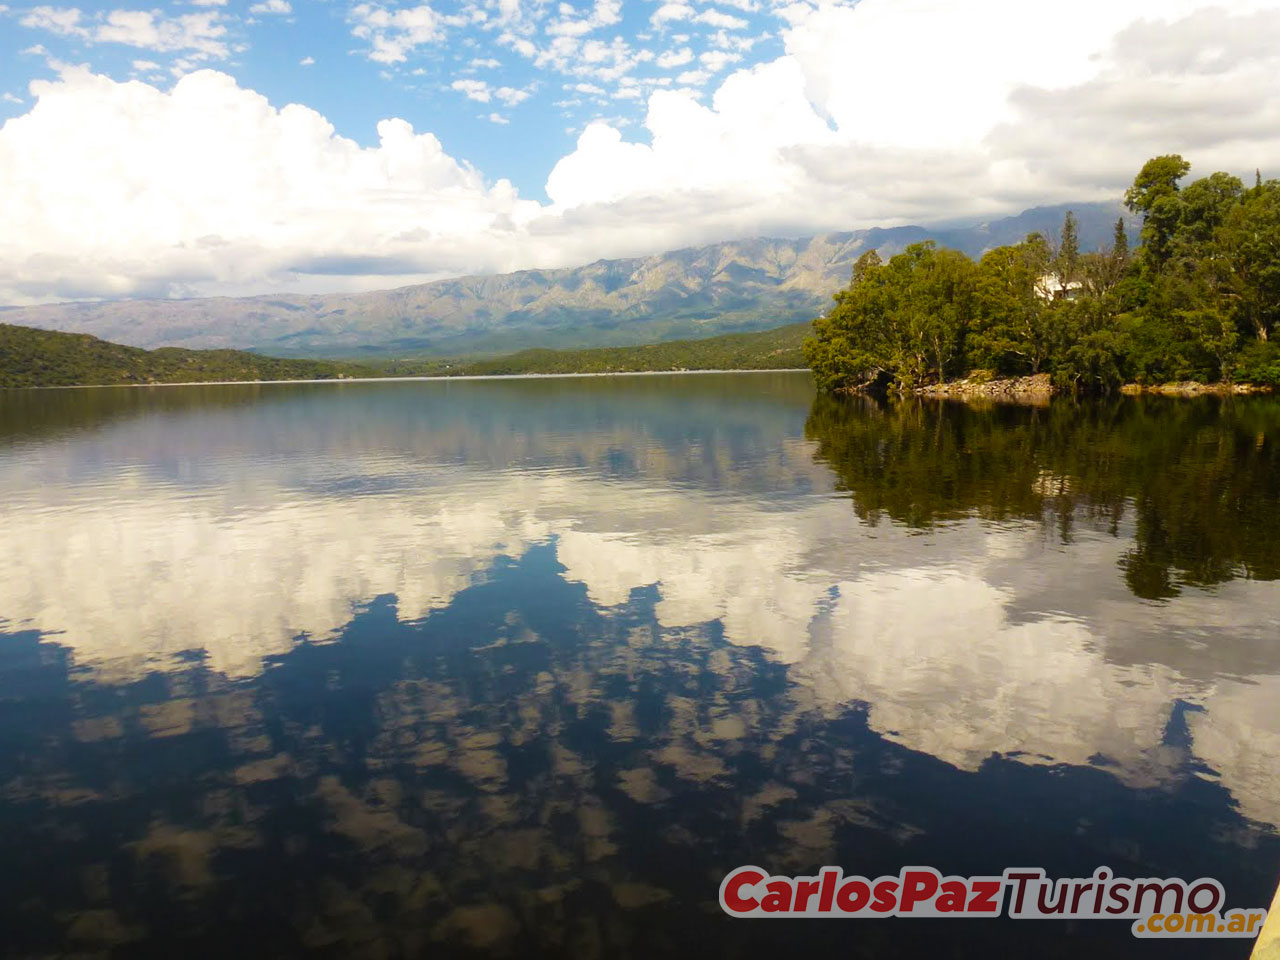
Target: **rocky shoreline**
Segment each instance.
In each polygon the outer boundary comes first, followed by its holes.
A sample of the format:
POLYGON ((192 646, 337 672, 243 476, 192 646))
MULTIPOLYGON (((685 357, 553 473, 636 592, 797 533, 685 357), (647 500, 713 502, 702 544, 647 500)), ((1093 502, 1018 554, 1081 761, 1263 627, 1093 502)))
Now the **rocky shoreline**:
MULTIPOLYGON (((977 375, 966 378, 921 386, 905 391, 879 383, 879 389, 933 399, 986 400, 1042 405, 1054 396, 1068 393, 1053 384, 1050 374, 1007 378, 977 375)), ((1119 392, 1126 395, 1153 395, 1183 397, 1273 394, 1272 386, 1242 383, 1204 383, 1192 381, 1159 384, 1128 383, 1119 387, 1119 392)), ((835 392, 847 395, 858 395, 877 392, 871 385, 840 389, 835 392)))
POLYGON ((973 398, 1000 399, 1020 401, 1035 401, 1048 398, 1059 392, 1053 385, 1048 373, 1014 378, 968 378, 918 387, 913 391, 916 395, 925 397, 966 399, 973 398))
MULTIPOLYGON (((983 399, 1023 403, 1041 403, 1064 392, 1053 384, 1049 374, 1010 378, 973 377, 918 387, 911 391, 915 396, 948 399, 983 399)), ((1268 394, 1274 392, 1270 386, 1238 383, 1204 383, 1192 381, 1162 384, 1146 384, 1130 383, 1119 387, 1120 393, 1128 395, 1152 395, 1186 397, 1268 394)))
POLYGON ((1152 394, 1156 395, 1188 397, 1210 395, 1235 395, 1264 394, 1273 392, 1270 387, 1252 384, 1230 383, 1214 383, 1208 384, 1192 381, 1150 385, 1134 383, 1126 384, 1119 389, 1122 393, 1130 395, 1152 394))

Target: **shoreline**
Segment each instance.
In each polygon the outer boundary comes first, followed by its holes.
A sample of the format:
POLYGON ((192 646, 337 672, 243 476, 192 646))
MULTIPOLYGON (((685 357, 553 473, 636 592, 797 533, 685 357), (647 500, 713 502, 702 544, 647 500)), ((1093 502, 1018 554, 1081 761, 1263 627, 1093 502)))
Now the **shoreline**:
POLYGON ((393 376, 381 377, 254 380, 186 381, 182 382, 50 385, 22 387, 0 387, 0 390, 55 390, 182 387, 311 384, 340 384, 404 382, 511 380, 641 376, 720 374, 749 374, 810 372, 808 368, 760 368, 756 369, 718 369, 586 372, 574 373, 550 373, 393 376))
MULTIPOLYGON (((1040 406, 1047 405, 1052 398, 1075 396, 1072 391, 1059 388, 1053 384, 1049 375, 1044 373, 1019 377, 969 377, 897 391, 898 396, 935 400, 999 402, 1040 406)), ((1274 387, 1265 384, 1183 381, 1161 384, 1124 383, 1114 392, 1127 396, 1159 396, 1188 398, 1210 396, 1263 396, 1275 394, 1274 387)), ((867 388, 836 390, 839 395, 856 396, 868 393, 867 388)))

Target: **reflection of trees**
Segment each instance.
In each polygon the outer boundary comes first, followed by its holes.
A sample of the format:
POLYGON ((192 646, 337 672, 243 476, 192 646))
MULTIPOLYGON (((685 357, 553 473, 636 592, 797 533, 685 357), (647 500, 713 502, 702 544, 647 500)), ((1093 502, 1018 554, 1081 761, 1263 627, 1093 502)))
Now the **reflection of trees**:
MULTIPOLYGON (((868 729, 864 707, 828 714, 761 650, 728 645, 716 623, 664 630, 655 619, 656 588, 637 589, 626 603, 606 608, 591 604, 582 585, 566 581, 549 545, 497 564, 489 576, 419 622, 401 620, 389 596, 359 612, 333 643, 301 643, 251 680, 230 683, 193 658, 189 668, 113 686, 75 676, 61 647, 29 635, 6 638, 0 660, 0 862, 26 866, 0 874, 0 920, 18 953, 116 949, 123 955, 255 954, 402 957, 464 950, 560 956, 742 955, 795 941, 856 956, 966 956, 1025 935, 1038 956, 1078 956, 1082 943, 1019 926, 941 931, 932 925, 867 925, 852 939, 844 926, 734 924, 716 913, 714 894, 724 870, 747 861, 797 872, 835 861, 873 874, 918 861, 975 874, 1029 861, 1059 872, 1158 865, 1218 876, 1242 903, 1262 897, 1271 861, 1204 838, 1229 835, 1275 846, 1232 812, 1227 791, 1189 775, 1152 792, 1127 789, 1102 769, 1034 767, 995 757, 971 774, 886 741, 868 729)), ((1106 929, 1101 956, 1135 956, 1135 943, 1106 929)))
POLYGON ((818 397, 806 422, 806 435, 818 443, 817 457, 833 468, 859 515, 873 523, 882 517, 920 528, 971 515, 996 520, 1026 518, 1055 523, 1065 541, 1080 518, 1114 526, 1132 509, 1137 544, 1122 562, 1126 582, 1137 596, 1154 599, 1177 595, 1179 584, 1212 585, 1240 576, 1270 580, 1280 575, 1280 403, 1269 399, 1222 401, 1212 397, 1194 400, 1129 399, 1089 403, 1054 402, 1047 409, 1006 404, 983 408, 953 403, 877 403, 818 397))

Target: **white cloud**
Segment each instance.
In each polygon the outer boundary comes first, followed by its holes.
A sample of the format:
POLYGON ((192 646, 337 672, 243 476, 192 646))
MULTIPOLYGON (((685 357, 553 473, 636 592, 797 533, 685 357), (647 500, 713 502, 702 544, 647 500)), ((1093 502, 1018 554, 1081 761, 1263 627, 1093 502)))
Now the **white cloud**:
POLYGON ((113 42, 161 52, 176 51, 190 51, 216 58, 227 57, 227 47, 221 38, 226 35, 226 29, 216 21, 217 14, 211 13, 189 14, 170 19, 159 17, 154 12, 117 10, 109 13, 105 23, 96 28, 95 39, 99 42, 113 42))
POLYGON ((556 208, 573 209, 575 221, 606 227, 646 211, 656 235, 672 229, 679 217, 721 224, 719 236, 774 231, 808 232, 887 222, 923 222, 1009 213, 1037 203, 1114 198, 1147 156, 1181 149, 1201 171, 1280 166, 1280 48, 1263 40, 1280 34, 1280 13, 1272 4, 1236 0, 1228 10, 1179 21, 1201 4, 1192 0, 1154 5, 1138 0, 1084 0, 1063 32, 1055 33, 1051 10, 1010 0, 955 5, 944 0, 864 0, 855 7, 809 9, 785 35, 786 57, 727 77, 708 108, 670 91, 652 94, 646 124, 650 142, 627 143, 616 130, 597 125, 586 130, 575 151, 558 163, 546 186, 556 208), (921 22, 931 23, 927 39, 920 39, 921 22))
MULTIPOLYGON (((369 287, 386 272, 406 276, 560 265, 756 234, 794 235, 878 224, 996 216, 1041 203, 1115 198, 1144 159, 1157 153, 1184 152, 1200 172, 1280 168, 1280 24, 1274 0, 1227 0, 1226 10, 1196 14, 1208 0, 1088 0, 1063 24, 1050 9, 1009 0, 978 0, 960 7, 943 0, 862 0, 857 6, 793 9, 782 57, 725 76, 718 88, 672 90, 672 78, 634 75, 645 54, 621 39, 557 35, 541 45, 515 32, 499 33, 499 43, 564 76, 569 89, 623 101, 649 96, 643 130, 624 136, 622 121, 571 124, 581 136, 545 181, 550 205, 521 200, 503 180, 494 185, 401 121, 384 121, 379 146, 364 150, 334 134, 326 119, 298 105, 277 109, 220 74, 203 71, 185 78, 170 93, 73 71, 32 88, 35 105, 0 130, 0 239, 0 268, 0 302, 59 296, 268 289, 300 276, 316 290, 353 276, 369 287)), ((393 62, 443 35, 429 15, 411 24, 399 15, 365 3, 358 8, 373 58, 393 62)), ((675 83, 687 88, 728 67, 737 49, 715 47, 693 57, 675 83)), ((512 107, 531 91, 472 79, 451 86, 476 102, 512 107)), ((62 30, 94 32, 108 23, 50 7, 27 11, 62 30)))
POLYGON ((131 64, 133 70, 140 72, 149 72, 161 70, 161 65, 155 61, 147 60, 133 60, 131 64))
POLYGON ((314 65, 316 61, 314 57, 310 56, 304 56, 299 62, 299 66, 307 66, 314 65))
POLYGON ((292 8, 288 0, 263 0, 263 2, 255 3, 249 7, 249 13, 254 14, 286 15, 292 13, 292 8))
POLYGON ((218 12, 205 12, 166 17, 157 11, 114 10, 88 19, 79 8, 57 8, 49 6, 38 6, 31 9, 20 21, 23 26, 94 43, 115 43, 158 52, 183 51, 202 58, 224 59, 229 53, 224 39, 227 29, 220 23, 218 12))
POLYGON ((547 45, 541 48, 529 41, 503 34, 499 39, 533 61, 535 66, 554 70, 570 76, 590 78, 599 82, 613 82, 633 70, 638 65, 652 58, 652 51, 635 51, 623 37, 617 35, 607 42, 596 38, 584 39, 567 34, 553 36, 547 45))
POLYGON ((680 49, 666 51, 659 55, 655 62, 658 67, 665 69, 682 66, 691 62, 695 58, 692 51, 688 46, 680 49))
POLYGON ((510 123, 510 120, 497 113, 493 112, 488 115, 489 122, 500 125, 506 125, 510 123))
POLYGON ((531 90, 515 88, 508 86, 497 87, 492 94, 499 100, 508 106, 514 106, 527 100, 531 95, 531 90))
POLYGON ((701 12, 692 19, 696 22, 723 29, 741 29, 747 26, 747 20, 729 15, 717 10, 712 9, 701 12))
POLYGON ((472 168, 445 154, 437 138, 394 118, 378 123, 378 145, 365 148, 339 136, 324 117, 298 104, 277 109, 224 74, 204 69, 183 77, 167 93, 141 82, 120 83, 75 67, 56 80, 33 82, 34 107, 0 127, 0 223, 0 303, 36 296, 72 297, 170 293, 228 285, 276 285, 299 273, 332 277, 349 273, 422 275, 461 272, 483 263, 488 269, 514 267, 512 241, 540 207, 520 199, 507 180, 488 185, 472 168))
POLYGON ((547 25, 546 30, 548 35, 580 36, 594 31, 606 26, 617 24, 621 19, 621 0, 596 0, 587 18, 579 18, 574 15, 575 11, 565 3, 561 5, 562 18, 547 25))
POLYGON ((681 72, 676 78, 676 82, 680 84, 696 87, 704 85, 711 77, 711 73, 705 70, 699 69, 681 72))
POLYGON ((685 2, 668 2, 663 4, 650 16, 650 21, 653 26, 659 28, 670 22, 693 19, 697 12, 685 2))
POLYGON ((477 58, 470 61, 469 66, 475 69, 495 69, 501 66, 501 62, 493 58, 477 58))
POLYGON ((439 17, 427 4, 391 11, 377 4, 363 3, 351 9, 349 17, 353 36, 369 42, 368 58, 375 62, 390 64, 403 62, 420 47, 443 39, 444 31, 439 17))
POLYGON ((227 2, 227 0, 189 0, 195 6, 224 6, 227 2))
POLYGON ((88 37, 89 30, 81 24, 83 13, 77 8, 57 8, 49 6, 36 6, 20 19, 20 24, 28 28, 45 30, 63 36, 88 37))
POLYGON ((21 98, 7 91, 0 95, 0 101, 15 104, 21 104, 25 101, 21 98))
POLYGON ((458 79, 451 84, 452 89, 462 93, 469 99, 487 104, 492 99, 492 92, 488 84, 482 80, 470 79, 458 79))
POLYGON ((720 71, 730 64, 735 63, 741 60, 741 55, 721 50, 709 50, 702 53, 699 57, 699 62, 710 71, 714 73, 720 71))

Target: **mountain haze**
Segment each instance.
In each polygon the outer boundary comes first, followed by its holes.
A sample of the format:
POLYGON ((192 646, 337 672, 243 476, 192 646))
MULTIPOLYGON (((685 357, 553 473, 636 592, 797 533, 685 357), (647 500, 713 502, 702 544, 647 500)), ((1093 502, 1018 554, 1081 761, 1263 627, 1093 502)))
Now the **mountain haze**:
MULTIPOLYGON (((369 293, 67 303, 0 310, 2 322, 87 334, 138 347, 235 348, 285 356, 495 353, 533 347, 566 348, 627 345, 772 328, 809 319, 825 310, 832 294, 847 283, 853 262, 866 250, 877 249, 886 257, 927 238, 976 256, 990 247, 1016 242, 1033 229, 1056 235, 1068 206, 1038 208, 972 228, 895 227, 827 234, 799 239, 747 239, 629 259, 601 260, 583 267, 457 278, 369 293)), ((1082 247, 1090 250, 1110 240, 1120 208, 1113 204, 1076 204, 1082 247)))

